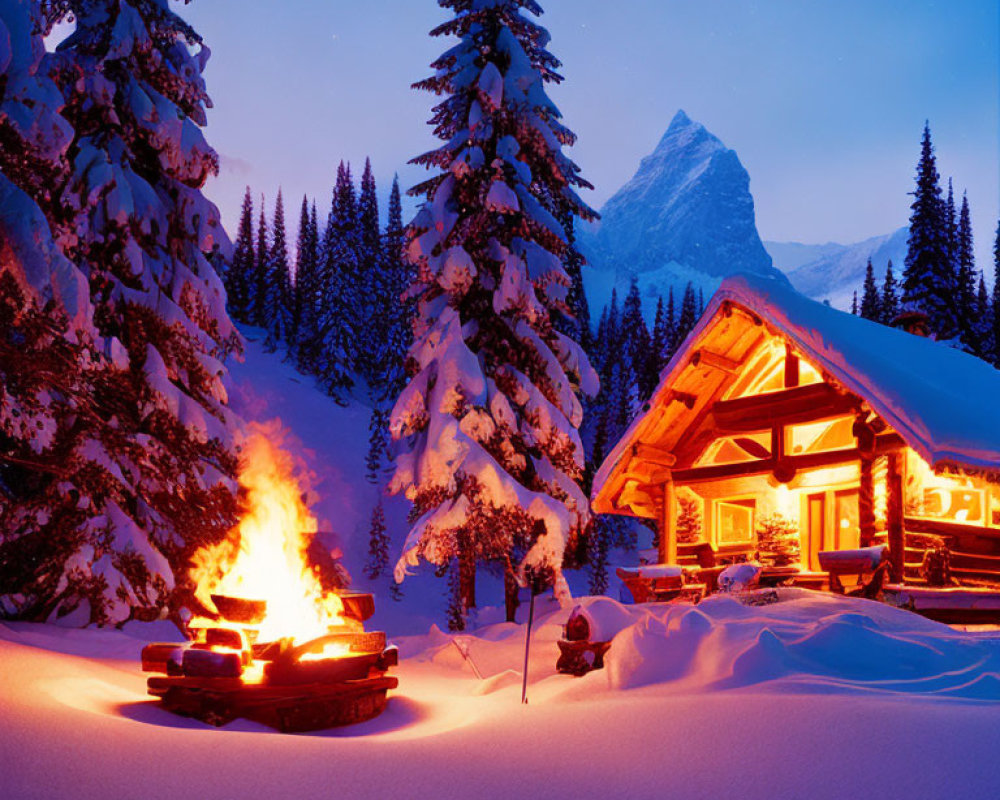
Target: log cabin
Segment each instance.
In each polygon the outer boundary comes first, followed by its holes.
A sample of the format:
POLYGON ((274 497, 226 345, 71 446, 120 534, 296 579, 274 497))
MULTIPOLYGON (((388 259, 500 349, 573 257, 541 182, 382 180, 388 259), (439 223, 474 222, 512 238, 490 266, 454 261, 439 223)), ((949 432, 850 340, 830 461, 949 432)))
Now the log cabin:
POLYGON ((691 564, 696 551, 710 548, 717 562, 758 558, 767 563, 775 526, 796 539, 792 559, 801 575, 821 575, 820 554, 887 544, 891 581, 896 584, 940 583, 940 575, 928 577, 928 552, 950 564, 949 584, 1000 589, 1000 372, 972 356, 936 341, 868 321, 806 298, 776 280, 739 275, 725 280, 689 336, 662 372, 659 385, 596 474, 591 502, 595 511, 646 518, 658 523, 660 564, 691 564))

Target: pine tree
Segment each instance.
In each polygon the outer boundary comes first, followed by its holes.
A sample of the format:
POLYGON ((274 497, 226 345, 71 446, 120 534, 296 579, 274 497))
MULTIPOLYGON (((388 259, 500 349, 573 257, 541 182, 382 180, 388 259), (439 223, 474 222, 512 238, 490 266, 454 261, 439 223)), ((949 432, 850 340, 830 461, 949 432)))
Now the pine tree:
POLYGON ((881 302, 872 263, 870 256, 867 261, 866 271, 860 308, 860 316, 866 319, 876 321, 880 320, 882 316, 881 302))
POLYGON ((264 196, 262 195, 257 230, 257 238, 255 256, 254 282, 251 297, 251 323, 257 327, 266 328, 268 316, 268 295, 273 283, 272 265, 270 259, 269 235, 264 196))
POLYGON ((561 151, 561 143, 572 139, 544 91, 544 82, 557 80, 557 61, 543 49, 549 35, 521 12, 541 13, 536 4, 519 0, 473 3, 469 0, 439 0, 456 15, 431 33, 457 37, 458 43, 432 64, 435 75, 414 85, 443 97, 434 110, 435 135, 445 144, 413 161, 440 171, 410 192, 427 198, 408 230, 408 256, 419 271, 414 291, 419 303, 412 378, 394 407, 392 437, 409 440, 410 452, 398 455, 390 491, 405 491, 420 515, 396 572, 397 579, 422 556, 439 564, 457 561, 459 612, 474 606, 476 562, 489 559, 503 563, 507 591, 519 569, 552 576, 559 600, 569 599, 560 566, 566 542, 590 525, 589 502, 579 487, 584 459, 578 431, 583 413, 577 392, 596 393, 597 380, 580 346, 553 327, 553 314, 563 311, 570 281, 562 264, 568 237, 552 210, 567 206, 584 219, 597 216, 576 197, 573 187, 584 185, 577 168, 561 151), (526 554, 519 568, 515 566, 518 550, 526 554))
POLYGON ((52 590, 89 600, 94 620, 120 623, 136 612, 151 617, 188 603, 187 564, 194 549, 223 539, 236 518, 234 418, 225 405, 225 371, 219 364, 239 346, 239 337, 226 314, 224 287, 204 254, 218 245, 230 248, 217 210, 200 192, 207 178, 218 171, 218 157, 201 135, 208 99, 202 74, 208 54, 196 32, 164 4, 132 0, 68 0, 55 8, 53 19, 71 13, 76 29, 51 57, 65 104, 62 112, 76 133, 68 154, 73 176, 59 187, 59 203, 73 215, 66 222, 66 255, 88 273, 95 323, 113 365, 92 388, 94 407, 113 434, 103 441, 106 493, 89 499, 90 526, 79 529, 71 586, 52 590))
POLYGON ((974 257, 974 247, 969 205, 967 195, 963 194, 960 214, 955 233, 955 255, 958 279, 958 321, 964 347, 969 352, 977 354, 983 352, 981 347, 982 329, 976 309, 977 299, 977 274, 974 257))
POLYGON ((949 339, 956 333, 955 301, 957 281, 949 249, 949 227, 945 202, 941 198, 941 191, 929 126, 925 123, 911 211, 903 285, 903 305, 927 313, 932 331, 941 339, 949 339))
POLYGON ((666 311, 662 295, 657 298, 657 304, 649 351, 647 356, 645 369, 647 386, 649 386, 649 392, 644 396, 644 400, 648 399, 659 383, 659 376, 666 362, 662 359, 672 332, 669 330, 666 311))
POLYGON ((622 329, 623 342, 625 349, 623 355, 628 359, 632 373, 637 379, 637 397, 642 401, 648 398, 654 387, 650 385, 647 361, 651 345, 651 338, 643 316, 637 279, 633 275, 623 308, 622 329))
POLYGON ((859 312, 858 299, 857 290, 855 290, 852 297, 851 314, 857 316, 859 312))
POLYGON ((994 366, 1000 368, 1000 220, 998 220, 993 249, 994 263, 994 280, 992 292, 991 314, 992 332, 992 356, 991 360, 994 366))
POLYGON ((383 501, 380 494, 379 498, 372 511, 369 533, 369 554, 365 569, 365 575, 370 580, 375 580, 385 573, 389 563, 389 539, 386 527, 383 501))
POLYGON ((233 256, 226 273, 225 287, 227 292, 228 308, 233 319, 245 323, 249 321, 249 310, 251 291, 251 283, 254 279, 255 261, 253 238, 253 204, 250 187, 246 186, 238 232, 234 247, 233 256))
POLYGON ((306 303, 310 285, 315 285, 315 261, 312 257, 310 220, 308 198, 304 194, 301 206, 296 243, 296 255, 294 277, 292 282, 289 339, 289 352, 297 362, 304 330, 306 303))
POLYGON ((338 170, 331 209, 324 235, 322 248, 321 295, 317 324, 319 351, 316 369, 321 382, 338 403, 346 404, 347 391, 353 386, 352 368, 356 362, 357 341, 354 336, 358 303, 357 284, 358 229, 357 222, 357 206, 349 167, 341 161, 338 170))
POLYGON ((265 295, 265 323, 267 330, 266 346, 273 351, 279 341, 288 341, 290 336, 292 309, 292 296, 291 276, 288 260, 282 191, 278 189, 271 231, 271 245, 267 254, 269 281, 265 295))
POLYGON ((562 208, 559 220, 566 233, 567 247, 563 257, 563 266, 570 280, 569 290, 567 300, 568 314, 560 314, 557 318, 557 324, 560 331, 579 343, 589 355, 593 347, 590 310, 582 275, 582 267, 586 262, 576 245, 576 233, 572 210, 569 206, 562 208))
POLYGON ((887 263, 886 271, 882 289, 882 294, 880 303, 881 315, 881 322, 886 325, 891 325, 894 321, 899 313, 899 306, 898 285, 894 276, 892 260, 890 258, 887 263))
POLYGON ((385 359, 389 338, 389 295, 384 268, 376 184, 371 167, 370 159, 366 158, 357 208, 359 232, 358 239, 358 275, 354 278, 357 289, 358 306, 355 310, 351 335, 353 340, 364 345, 355 347, 353 368, 361 374, 370 388, 380 377, 380 368, 385 359))
POLYGON ((954 198, 953 183, 949 177, 947 194, 944 203, 944 222, 947 240, 947 251, 952 271, 957 274, 958 268, 958 248, 957 209, 954 198))
POLYGON ((698 319, 697 303, 693 285, 688 283, 684 292, 675 331, 674 352, 678 349, 693 329, 698 319))
POLYGON ((975 322, 974 329, 976 334, 978 347, 976 353, 980 358, 991 362, 993 349, 992 336, 992 315, 993 311, 990 301, 990 296, 985 283, 985 277, 982 271, 979 271, 975 307, 975 322))
POLYGON ((386 276, 389 309, 388 344, 382 369, 383 394, 387 398, 396 398, 404 387, 406 376, 405 368, 406 355, 412 342, 412 327, 415 308, 413 301, 405 294, 417 276, 409 263, 404 257, 405 236, 398 176, 394 176, 388 204, 387 224, 382 247, 384 261, 383 272, 386 276))

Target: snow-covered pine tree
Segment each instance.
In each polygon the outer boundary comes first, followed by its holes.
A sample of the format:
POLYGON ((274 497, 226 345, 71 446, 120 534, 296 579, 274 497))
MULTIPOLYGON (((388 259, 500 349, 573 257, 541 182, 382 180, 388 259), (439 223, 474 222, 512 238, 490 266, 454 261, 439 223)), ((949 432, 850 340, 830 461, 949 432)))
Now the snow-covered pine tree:
POLYGON ((949 177, 947 193, 944 203, 944 221, 947 240, 947 248, 952 270, 956 275, 958 271, 958 248, 957 207, 955 203, 952 177, 949 177))
POLYGON ((604 516, 600 516, 595 519, 587 545, 587 552, 589 567, 588 592, 593 596, 605 594, 608 588, 609 538, 609 519, 604 516))
POLYGON ((383 500, 380 491, 378 500, 373 508, 370 522, 369 537, 369 554, 365 569, 365 575, 370 580, 375 580, 384 574, 389 564, 389 547, 390 543, 386 526, 383 500))
POLYGON ((882 316, 881 307, 881 301, 872 263, 870 256, 867 261, 865 277, 862 290, 862 299, 860 305, 860 316, 866 319, 876 321, 880 320, 882 316))
POLYGON ((163 3, 140 0, 66 0, 53 6, 50 21, 71 13, 76 28, 52 55, 54 74, 66 100, 63 114, 76 131, 67 155, 72 175, 60 189, 60 203, 76 212, 60 231, 67 255, 88 274, 96 324, 114 369, 93 386, 94 408, 108 415, 106 423, 115 435, 88 444, 108 486, 106 495, 80 501, 93 503, 89 524, 81 528, 76 552, 67 560, 66 580, 53 589, 69 604, 73 596, 90 600, 93 619, 119 623, 135 613, 150 615, 177 610, 189 598, 185 584, 189 555, 200 546, 220 540, 233 525, 237 508, 235 420, 227 407, 224 360, 241 342, 225 311, 225 291, 205 255, 217 244, 230 249, 218 211, 200 192, 207 177, 218 172, 218 158, 201 133, 208 99, 202 74, 209 54, 197 33, 163 3))
POLYGON ((353 339, 360 344, 355 348, 353 368, 362 375, 370 388, 380 379, 381 366, 385 362, 389 337, 389 309, 391 301, 384 268, 376 184, 370 161, 366 158, 358 201, 358 252, 357 256, 358 274, 355 278, 359 305, 354 314, 353 325, 353 339))
POLYGON ((267 254, 269 279, 264 304, 267 331, 266 346, 273 351, 279 341, 288 341, 290 337, 292 306, 292 288, 286 240, 286 233, 282 192, 279 188, 276 200, 271 230, 271 245, 267 254))
POLYGON ((382 249, 384 264, 382 270, 386 278, 389 307, 388 343, 380 378, 385 398, 395 399, 405 386, 406 374, 404 367, 406 355, 412 342, 412 326, 415 309, 414 303, 407 293, 416 276, 411 264, 404 258, 405 232, 402 217, 402 207, 398 176, 394 176, 388 204, 387 220, 382 249))
POLYGON ((323 284, 325 272, 325 264, 320 243, 320 232, 316 204, 313 200, 310 207, 307 234, 308 238, 303 237, 304 250, 300 251, 298 258, 305 259, 301 262, 302 274, 302 285, 296 284, 296 297, 301 306, 299 330, 296 335, 295 357, 298 370, 312 374, 317 374, 320 357, 321 342, 319 334, 319 321, 321 317, 321 306, 324 295, 323 284))
POLYGON ((990 359, 995 367, 1000 368, 1000 219, 998 221, 993 248, 994 267, 991 309, 992 337, 992 350, 990 359))
POLYGON ((668 363, 673 356, 679 343, 677 335, 677 323, 675 299, 673 285, 668 288, 668 298, 666 308, 666 333, 664 350, 661 354, 660 359, 664 366, 668 363))
POLYGON ((254 278, 251 296, 250 309, 250 321, 255 327, 267 328, 267 299, 273 279, 270 257, 269 236, 265 199, 262 192, 256 235, 256 246, 254 258, 254 278))
POLYGON ((992 316, 993 310, 991 306, 989 293, 986 286, 984 273, 980 270, 978 276, 977 291, 975 305, 975 322, 974 329, 976 333, 979 348, 976 354, 981 358, 991 363, 991 357, 993 350, 992 333, 992 316))
POLYGON ((881 322, 886 325, 891 325, 899 313, 899 293, 898 284, 894 274, 892 260, 888 259, 886 271, 881 292, 880 308, 881 314, 881 322))
POLYGON ((354 336, 358 310, 358 248, 357 204, 349 166, 341 162, 338 168, 331 209, 323 239, 319 313, 317 327, 319 343, 316 370, 322 384, 338 403, 346 405, 346 393, 353 385, 353 367, 356 362, 357 340, 354 336))
POLYGON ((665 308, 662 295, 658 296, 653 328, 650 345, 645 364, 646 384, 649 388, 649 392, 643 395, 643 401, 647 401, 659 382, 659 375, 666 363, 662 358, 671 333, 668 328, 665 308))
POLYGON ((683 295, 675 330, 674 351, 680 346, 694 327, 698 319, 697 301, 693 286, 689 281, 683 295))
MULTIPOLYGON (((41 32, 47 27, 37 2, 0 2, 0 171, 0 616, 45 620, 53 613, 71 609, 81 600, 81 581, 71 581, 73 556, 87 537, 90 520, 104 509, 91 501, 107 484, 100 464, 100 438, 106 427, 92 410, 90 382, 101 374, 86 277, 60 253, 49 222, 61 214, 53 189, 66 179, 65 155, 74 132, 59 113, 63 100, 51 77, 41 32)), ((91 617, 85 613, 78 621, 85 625, 91 617)))
POLYGON ((925 123, 911 211, 903 284, 903 306, 927 313, 932 332, 942 339, 950 339, 955 334, 956 324, 953 299, 956 295, 956 280, 950 255, 948 223, 945 204, 941 197, 939 179, 929 125, 925 123))
POLYGON ((636 377, 638 399, 643 402, 651 393, 654 387, 649 385, 649 373, 647 367, 647 359, 651 343, 650 334, 642 313, 642 306, 637 279, 633 276, 630 283, 630 287, 623 306, 622 327, 623 342, 625 347, 623 354, 629 360, 632 372, 636 377))
POLYGON ((579 343, 586 353, 590 354, 593 348, 590 309, 583 281, 582 268, 586 262, 576 245, 575 223, 571 207, 565 207, 560 211, 559 220, 567 234, 567 247, 563 257, 563 266, 570 280, 570 284, 567 302, 569 314, 559 314, 555 322, 560 331, 579 343))
POLYGON ((979 355, 983 352, 981 321, 977 313, 977 272, 975 266, 973 237, 967 194, 963 193, 963 197, 955 233, 955 258, 957 269, 958 296, 957 301, 957 315, 964 348, 969 352, 979 355))
POLYGON ((226 272, 225 283, 228 310, 234 320, 245 323, 249 321, 249 312, 252 281, 255 279, 255 262, 253 224, 253 203, 250 187, 246 186, 237 236, 233 250, 233 255, 226 272))
POLYGON ((310 272, 314 272, 315 263, 310 263, 310 222, 308 198, 304 195, 301 203, 296 243, 295 269, 291 289, 290 325, 288 347, 290 357, 297 362, 298 356, 298 348, 303 326, 304 300, 305 292, 302 287, 310 282, 310 272))
POLYGON ((419 515, 397 567, 397 580, 421 557, 438 564, 459 560, 459 593, 464 610, 475 604, 475 562, 485 559, 503 562, 508 590, 517 570, 552 574, 560 601, 570 599, 561 571, 565 543, 590 525, 589 502, 579 487, 584 455, 578 432, 582 414, 578 393, 595 394, 598 380, 579 345, 552 326, 553 313, 566 313, 569 279, 560 260, 567 246, 566 232, 547 207, 569 206, 577 217, 596 217, 572 189, 584 183, 560 146, 571 139, 544 89, 558 63, 545 49, 549 34, 521 12, 542 13, 534 0, 438 0, 455 14, 431 35, 454 35, 460 41, 432 64, 436 75, 414 85, 444 97, 434 110, 435 134, 446 144, 414 161, 442 171, 411 191, 427 198, 410 226, 408 255, 419 271, 414 291, 420 305, 411 357, 411 379, 392 412, 392 437, 407 440, 407 451, 397 456, 391 492, 405 491, 419 515), (517 549, 527 551, 519 568, 511 560, 517 549))

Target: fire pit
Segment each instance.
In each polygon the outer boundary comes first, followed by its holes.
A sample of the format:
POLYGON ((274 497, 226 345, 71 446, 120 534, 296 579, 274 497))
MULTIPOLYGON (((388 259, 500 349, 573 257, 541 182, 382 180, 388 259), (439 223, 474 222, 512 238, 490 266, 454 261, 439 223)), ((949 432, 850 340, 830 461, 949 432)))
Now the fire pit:
POLYGON ((397 680, 385 674, 398 661, 395 647, 387 647, 385 633, 364 631, 364 623, 375 612, 372 595, 344 591, 347 580, 330 553, 325 571, 314 555, 323 549, 317 534, 317 521, 306 506, 302 474, 291 455, 276 444, 280 430, 258 426, 247 442, 239 479, 246 506, 238 524, 224 539, 194 552, 189 577, 195 593, 191 604, 201 613, 187 624, 190 643, 148 645, 142 653, 143 671, 161 673, 148 679, 148 691, 171 711, 221 726, 240 716, 288 732, 306 731, 364 721, 377 715, 385 708, 387 690, 397 687, 397 680))
POLYGON ((285 732, 302 732, 366 721, 380 714, 387 702, 387 691, 399 685, 397 679, 385 673, 399 662, 395 646, 387 646, 384 632, 365 632, 362 625, 374 609, 371 594, 342 594, 343 625, 333 626, 328 634, 298 645, 290 637, 270 642, 256 642, 266 614, 266 602, 221 596, 212 596, 222 618, 205 626, 200 619, 192 626, 193 642, 148 644, 142 651, 142 670, 161 674, 148 678, 148 693, 161 699, 162 705, 172 712, 222 726, 241 716, 285 732))

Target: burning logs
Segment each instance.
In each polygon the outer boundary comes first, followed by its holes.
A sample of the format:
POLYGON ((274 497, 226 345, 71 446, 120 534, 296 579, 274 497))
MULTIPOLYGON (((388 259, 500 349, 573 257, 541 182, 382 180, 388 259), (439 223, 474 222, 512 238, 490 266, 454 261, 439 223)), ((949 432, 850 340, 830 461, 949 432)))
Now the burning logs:
POLYGON ((374 609, 371 595, 345 595, 344 615, 352 624, 331 626, 329 633, 297 645, 290 636, 273 642, 255 643, 257 628, 266 618, 266 602, 214 595, 212 599, 224 620, 191 630, 198 638, 191 644, 160 643, 147 645, 142 652, 142 670, 161 674, 148 678, 148 693, 159 698, 167 710, 220 726, 242 716, 285 732, 300 732, 360 722, 380 714, 387 703, 387 691, 399 683, 385 673, 399 662, 396 647, 387 645, 384 633, 359 630, 361 620, 369 618, 374 609))

